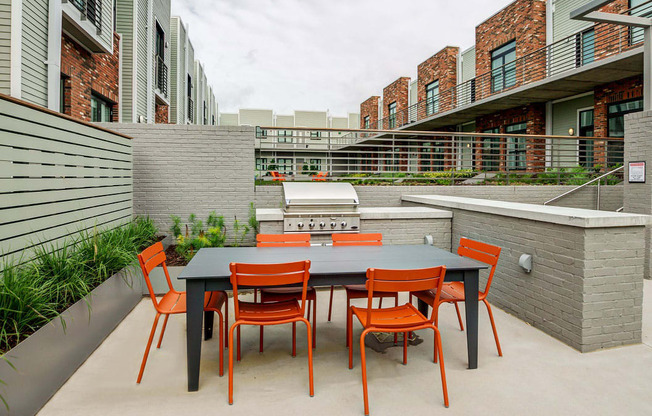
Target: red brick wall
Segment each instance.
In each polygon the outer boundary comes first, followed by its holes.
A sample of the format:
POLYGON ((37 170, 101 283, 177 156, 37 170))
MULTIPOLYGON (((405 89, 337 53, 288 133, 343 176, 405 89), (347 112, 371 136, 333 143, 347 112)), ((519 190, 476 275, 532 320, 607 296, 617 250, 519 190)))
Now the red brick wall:
POLYGON ((61 72, 68 77, 64 82, 65 95, 63 112, 73 117, 86 121, 91 121, 91 93, 95 92, 109 101, 114 102, 113 111, 113 121, 118 122, 119 80, 119 35, 114 32, 113 47, 113 54, 91 54, 66 35, 62 35, 61 72))
POLYGON ((396 127, 400 126, 408 122, 407 113, 407 109, 409 105, 409 91, 410 77, 401 77, 383 89, 383 129, 389 129, 389 121, 387 118, 389 115, 389 105, 394 102, 396 102, 396 127))
POLYGON ((155 123, 160 124, 168 124, 169 122, 169 106, 167 105, 162 105, 156 104, 155 123))
MULTIPOLYGON (((608 24, 602 24, 595 25, 595 37, 596 41, 595 52, 595 58, 596 60, 620 53, 631 48, 630 44, 630 29, 624 26, 608 24)), ((619 14, 628 9, 629 9, 629 0, 616 0, 600 9, 600 11, 619 14)))
POLYGON ((363 129, 364 127, 364 120, 366 116, 369 116, 370 124, 370 129, 377 129, 378 117, 378 108, 380 97, 378 96, 373 96, 363 102, 360 106, 360 128, 363 129))
MULTIPOLYGON (((526 63, 529 70, 524 71, 518 59, 533 52, 538 49, 546 46, 546 0, 517 0, 476 27, 476 76, 489 72, 491 68, 491 52, 509 41, 516 40, 516 86, 543 78, 545 74, 545 56, 526 63)), ((477 99, 481 99, 490 94, 490 82, 488 81, 476 86, 477 99)))
POLYGON ((594 89, 594 135, 597 137, 608 137, 608 105, 619 102, 643 97, 643 76, 641 75, 602 85, 594 89))
MULTIPOLYGON (((518 123, 527 122, 526 134, 545 135, 545 103, 537 103, 502 111, 485 116, 476 119, 476 132, 482 132, 487 129, 498 128, 501 134, 506 133, 506 126, 518 123)), ((527 170, 539 170, 545 168, 545 139, 528 139, 526 143, 526 154, 527 170)), ((477 170, 482 169, 482 147, 476 144, 474 152, 476 161, 475 162, 477 170)), ((500 147, 501 149, 500 168, 502 171, 505 167, 506 140, 502 137, 500 147)))
MULTIPOLYGON (((440 101, 439 106, 439 111, 445 111, 453 108, 454 102, 454 95, 446 94, 444 92, 455 86, 457 82, 457 60, 460 48, 448 46, 418 65, 417 99, 422 102, 426 97, 426 86, 433 81, 439 80, 440 101)), ((417 117, 421 119, 428 116, 425 111, 425 105, 420 105, 417 117)))

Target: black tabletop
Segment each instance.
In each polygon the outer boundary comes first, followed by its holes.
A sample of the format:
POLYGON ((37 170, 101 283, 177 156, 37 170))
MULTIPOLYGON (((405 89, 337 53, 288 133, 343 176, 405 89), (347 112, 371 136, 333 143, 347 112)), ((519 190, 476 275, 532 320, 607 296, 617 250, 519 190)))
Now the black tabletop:
POLYGON ((179 276, 178 279, 222 279, 230 277, 229 264, 233 262, 246 263, 276 263, 311 260, 310 274, 314 276, 335 274, 342 275, 364 275, 368 268, 391 269, 414 269, 445 265, 449 271, 458 270, 478 270, 488 268, 485 264, 469 259, 429 245, 415 245, 353 246, 338 247, 328 246, 298 247, 248 247, 226 248, 201 248, 179 276))

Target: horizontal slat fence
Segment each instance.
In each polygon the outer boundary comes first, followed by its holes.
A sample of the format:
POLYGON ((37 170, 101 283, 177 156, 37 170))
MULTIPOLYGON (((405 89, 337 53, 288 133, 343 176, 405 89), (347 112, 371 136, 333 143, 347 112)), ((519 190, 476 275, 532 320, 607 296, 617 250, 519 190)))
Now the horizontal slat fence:
POLYGON ((85 123, 0 95, 0 271, 8 258, 27 260, 37 244, 62 244, 80 232, 95 228, 110 229, 130 220, 133 213, 133 174, 132 141, 130 137, 85 123))

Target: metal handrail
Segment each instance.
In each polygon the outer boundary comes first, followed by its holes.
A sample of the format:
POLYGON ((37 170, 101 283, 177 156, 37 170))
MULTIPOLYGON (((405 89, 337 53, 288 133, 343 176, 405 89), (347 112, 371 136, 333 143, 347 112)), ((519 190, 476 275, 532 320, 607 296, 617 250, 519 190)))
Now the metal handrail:
POLYGON ((102 13, 101 2, 97 0, 72 0, 71 2, 76 8, 82 12, 86 19, 88 19, 100 32, 101 30, 102 13))
POLYGON ((157 87, 162 94, 167 97, 168 93, 168 70, 167 66, 164 61, 163 57, 156 55, 156 83, 157 87))
MULTIPOLYGON (((545 205, 558 200, 579 190, 597 181, 599 181, 603 178, 608 176, 616 172, 624 169, 624 166, 619 166, 621 167, 616 168, 585 183, 562 194, 547 201, 542 204, 545 205)), ((598 196, 598 200, 597 204, 599 205, 599 194, 598 196)))

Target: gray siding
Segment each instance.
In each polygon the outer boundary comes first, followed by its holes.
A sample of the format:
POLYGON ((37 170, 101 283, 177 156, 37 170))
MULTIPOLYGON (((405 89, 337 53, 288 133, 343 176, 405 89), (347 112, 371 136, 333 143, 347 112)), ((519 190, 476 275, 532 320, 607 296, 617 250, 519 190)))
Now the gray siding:
POLYGON ((134 5, 133 0, 122 0, 117 2, 117 30, 122 36, 121 52, 122 70, 122 101, 120 104, 120 110, 122 113, 121 122, 133 122, 133 90, 134 52, 133 11, 134 5))
MULTIPOLYGON (((170 29, 170 20, 171 16, 170 11, 170 0, 153 0, 153 14, 155 21, 157 21, 165 33, 164 41, 169 43, 171 38, 170 29)), ((164 50, 164 62, 168 69, 168 77, 167 81, 168 87, 168 92, 164 95, 169 102, 170 97, 171 71, 170 72, 171 61, 170 46, 164 50)), ((156 65, 152 64, 152 79, 154 83, 153 88, 155 91, 157 88, 155 84, 156 76, 156 65)), ((156 40, 156 28, 154 23, 149 35, 152 36, 152 40, 156 40)), ((154 63, 155 53, 155 45, 153 41, 154 47, 152 49, 150 58, 154 63)), ((155 112, 155 100, 151 101, 153 115, 155 112)), ((150 120, 150 122, 154 122, 154 120, 150 120)))
POLYGON ((147 85, 148 61, 152 55, 148 53, 148 47, 147 38, 150 33, 147 28, 148 22, 148 0, 137 0, 136 27, 136 34, 137 38, 135 55, 136 87, 136 118, 141 115, 147 117, 148 96, 150 92, 147 85))
POLYGON ((461 81, 464 82, 469 80, 475 77, 475 47, 474 47, 462 53, 462 65, 461 74, 462 78, 461 81))
POLYGON ((102 7, 101 20, 102 18, 101 27, 102 29, 100 34, 98 35, 102 43, 108 50, 112 50, 113 44, 113 0, 102 0, 102 7))
MULTIPOLYGON (((582 109, 594 106, 594 99, 593 94, 575 99, 561 102, 553 105, 552 118, 552 134, 567 136, 569 133, 569 128, 573 128, 577 135, 579 131, 578 120, 578 109, 582 109)), ((553 139, 553 166, 557 166, 574 167, 578 165, 577 152, 577 142, 571 144, 566 140, 562 141, 553 139)))
POLYGON ((188 80, 187 63, 186 59, 188 47, 187 46, 187 33, 185 28, 182 23, 179 28, 179 44, 178 55, 179 53, 178 62, 179 67, 178 74, 179 77, 178 82, 178 93, 177 93, 179 101, 178 108, 178 124, 187 124, 187 113, 186 109, 188 80))
POLYGON ((11 48, 10 44, 11 40, 11 0, 0 0, 0 93, 10 95, 10 87, 11 81, 10 76, 11 54, 11 48))
POLYGON ((47 105, 47 67, 45 63, 47 60, 48 38, 48 2, 37 0, 24 0, 23 5, 22 44, 22 68, 21 81, 22 99, 32 103, 46 107, 47 105))
POLYGON ((179 94, 179 86, 181 78, 180 70, 181 70, 180 60, 182 55, 181 44, 179 37, 180 23, 178 18, 172 18, 170 24, 170 98, 170 123, 175 124, 179 123, 179 106, 180 102, 178 94, 179 94))
POLYGON ((589 2, 590 0, 554 0, 553 25, 553 43, 567 37, 591 25, 592 23, 575 20, 571 20, 569 16, 571 11, 576 9, 589 2))
POLYGON ((8 256, 17 256, 25 248, 24 259, 28 259, 32 248, 39 243, 60 243, 82 230, 91 230, 95 227, 113 227, 132 218, 132 156, 131 139, 87 125, 0 98, 0 124, 4 130, 0 147, 0 237, 0 262, 8 256))

